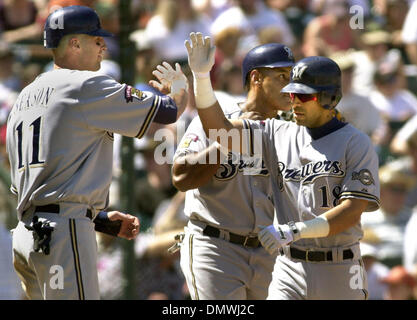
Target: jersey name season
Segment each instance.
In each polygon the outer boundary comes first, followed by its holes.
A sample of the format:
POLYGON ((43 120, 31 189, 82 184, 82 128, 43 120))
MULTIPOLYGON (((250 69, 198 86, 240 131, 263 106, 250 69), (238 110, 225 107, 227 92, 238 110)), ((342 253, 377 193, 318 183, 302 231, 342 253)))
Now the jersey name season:
POLYGON ((56 88, 50 87, 44 87, 38 89, 33 92, 29 92, 21 94, 15 104, 14 111, 25 111, 31 108, 36 107, 48 108, 48 103, 56 88))

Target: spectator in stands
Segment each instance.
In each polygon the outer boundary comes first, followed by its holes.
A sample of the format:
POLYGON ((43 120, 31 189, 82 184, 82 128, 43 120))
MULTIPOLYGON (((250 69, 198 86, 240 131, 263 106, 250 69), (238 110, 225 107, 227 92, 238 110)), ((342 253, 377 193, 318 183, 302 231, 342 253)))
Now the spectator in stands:
POLYGON ((407 89, 403 89, 403 77, 398 66, 392 62, 383 62, 377 66, 377 69, 374 75, 374 81, 376 89, 372 91, 369 95, 371 101, 379 111, 381 116, 384 120, 383 125, 378 130, 379 139, 376 139, 375 142, 379 148, 378 152, 381 164, 396 156, 390 153, 389 146, 392 139, 398 131, 411 117, 417 113, 417 99, 412 92, 407 89))
POLYGON ((169 62, 175 61, 176 62, 187 61, 187 53, 183 43, 189 36, 190 32, 200 32, 206 35, 209 35, 210 20, 202 15, 198 15, 198 13, 192 6, 191 0, 159 0, 156 13, 149 21, 145 29, 146 35, 155 49, 161 57, 169 62))
POLYGON ((37 22, 38 10, 34 1, 26 0, 3 0, 0 4, 0 32, 2 32, 2 40, 10 43, 14 43, 29 39, 35 38, 37 42, 39 39, 42 34, 43 27, 37 22))
MULTIPOLYGON (((314 13, 310 11, 309 4, 312 2, 309 0, 265 0, 266 4, 271 8, 280 12, 284 14, 289 25, 296 39, 297 44, 302 42, 303 38, 304 31, 310 21, 315 17, 314 13)), ((291 47, 294 53, 294 43, 291 47)))
POLYGON ((152 223, 152 228, 146 232, 142 232, 135 240, 135 250, 137 258, 136 266, 138 270, 136 274, 138 289, 137 294, 139 299, 178 300, 183 300, 187 298, 188 294, 185 283, 184 277, 179 266, 179 251, 171 253, 167 250, 175 244, 175 236, 183 232, 184 228, 188 221, 183 212, 184 206, 185 193, 178 192, 173 198, 163 202, 157 211, 152 223))
POLYGON ((361 254, 365 269, 367 273, 368 289, 368 300, 383 300, 387 290, 387 284, 381 282, 383 278, 384 278, 389 274, 390 270, 386 265, 382 264, 379 260, 377 249, 372 245, 364 242, 360 242, 360 248, 361 254))
POLYGON ((403 261, 403 264, 407 271, 414 274, 417 274, 417 239, 416 235, 417 225, 417 207, 414 207, 413 213, 406 225, 404 237, 403 261))
POLYGON ((354 62, 352 56, 354 51, 348 50, 349 51, 338 52, 332 55, 331 57, 339 66, 342 72, 342 91, 343 95, 341 100, 337 106, 337 109, 341 114, 345 121, 351 124, 371 137, 375 131, 381 124, 381 118, 379 112, 372 103, 367 96, 360 95, 352 91, 352 79, 354 68, 354 62))
POLYGON ((352 83, 352 88, 357 94, 368 95, 370 91, 375 89, 374 81, 374 77, 378 64, 380 64, 384 61, 387 61, 391 64, 401 65, 401 55, 399 51, 395 49, 389 49, 391 42, 391 35, 385 31, 380 29, 376 30, 370 30, 365 32, 361 37, 361 42, 364 46, 364 50, 357 51, 352 55, 355 65, 352 83))
MULTIPOLYGON (((408 121, 397 133, 392 140, 390 146, 391 152, 395 154, 400 155, 409 156, 409 165, 410 171, 417 175, 417 115, 416 115, 408 121)), ((413 208, 417 205, 417 186, 410 191, 406 201, 406 206, 413 208)))
POLYGON ((411 6, 406 17, 403 27, 402 32, 402 39, 405 44, 409 59, 413 65, 417 65, 417 7, 417 1, 414 1, 411 6))
POLYGON ((417 180, 404 166, 403 161, 397 160, 383 166, 379 169, 380 189, 380 209, 374 212, 365 212, 362 216, 361 221, 364 232, 363 242, 374 244, 378 252, 381 262, 390 267, 402 263, 403 255, 403 247, 405 226, 411 215, 411 210, 405 206, 405 202, 407 194, 415 184, 417 180))
POLYGON ((417 298, 415 295, 415 290, 417 283, 416 277, 408 272, 403 266, 399 265, 394 267, 393 267, 387 277, 385 277, 382 281, 388 285, 388 288, 384 297, 384 300, 414 300, 417 298))
POLYGON ((240 29, 246 29, 246 36, 245 40, 250 44, 246 44, 246 48, 244 54, 258 44, 256 40, 258 36, 259 31, 266 27, 275 26, 281 31, 282 37, 282 43, 291 46, 295 43, 295 39, 286 19, 284 15, 279 10, 273 10, 265 5, 264 1, 258 0, 236 0, 236 6, 230 8, 221 13, 213 23, 216 24, 217 20, 224 21, 229 21, 239 25, 240 29))
POLYGON ((3 166, 9 170, 9 164, 8 157, 6 154, 5 140, 6 136, 6 125, 9 113, 11 110, 14 103, 17 98, 17 91, 21 89, 21 84, 20 80, 13 70, 14 55, 9 46, 5 43, 0 43, 0 165, 3 166))
POLYGON ((224 64, 229 65, 240 65, 242 59, 238 51, 240 42, 246 31, 240 25, 218 19, 211 27, 211 31, 213 35, 214 44, 216 45, 215 59, 215 63, 212 69, 211 76, 212 83, 216 87, 220 86, 218 82, 222 82, 220 74, 224 64))
POLYGON ((401 36, 403 25, 407 15, 409 9, 408 0, 387 0, 386 20, 385 29, 387 32, 391 33, 392 37, 392 42, 395 47, 402 45, 402 36, 401 36))
POLYGON ((223 95, 229 95, 232 100, 234 100, 229 103, 236 103, 241 102, 245 100, 245 92, 242 83, 242 72, 241 67, 232 61, 228 61, 223 63, 217 75, 218 80, 214 89, 216 90, 216 95, 221 103, 226 103, 225 98, 219 97, 219 91, 223 93, 223 95))
POLYGON ((349 20, 350 19, 347 1, 343 0, 326 0, 324 4, 323 14, 315 18, 310 22, 305 30, 304 35, 303 52, 305 56, 313 56, 317 55, 322 56, 328 56, 332 53, 358 47, 358 37, 355 30, 350 27, 349 20))

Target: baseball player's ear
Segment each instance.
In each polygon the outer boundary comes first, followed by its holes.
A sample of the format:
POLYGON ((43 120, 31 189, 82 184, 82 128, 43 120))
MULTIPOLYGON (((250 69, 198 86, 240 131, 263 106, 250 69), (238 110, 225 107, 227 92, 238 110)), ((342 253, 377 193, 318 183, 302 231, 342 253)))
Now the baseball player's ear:
POLYGON ((71 38, 69 41, 69 47, 74 48, 80 48, 80 44, 78 39, 74 37, 75 38, 71 38))
POLYGON ((253 84, 258 85, 259 85, 262 79, 262 75, 261 74, 258 70, 255 69, 250 72, 250 79, 253 84))

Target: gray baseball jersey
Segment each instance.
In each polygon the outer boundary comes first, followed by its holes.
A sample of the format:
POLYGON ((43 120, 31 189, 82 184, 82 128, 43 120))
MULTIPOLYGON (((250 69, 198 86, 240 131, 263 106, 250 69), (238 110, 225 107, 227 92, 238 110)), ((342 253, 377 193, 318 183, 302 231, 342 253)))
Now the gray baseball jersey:
POLYGON ((112 162, 113 132, 132 137, 142 137, 156 114, 160 101, 159 97, 147 92, 143 92, 121 84, 109 77, 92 72, 63 69, 57 69, 41 75, 21 92, 9 116, 7 131, 7 145, 11 166, 12 191, 18 195, 18 218, 21 219, 23 211, 32 205, 41 205, 59 202, 70 202, 87 204, 96 211, 106 207, 109 187, 112 175, 112 162))
MULTIPOLYGON (((342 199, 357 198, 369 201, 366 211, 375 211, 379 206, 378 157, 368 136, 349 124, 318 139, 313 140, 307 128, 293 123, 273 119, 262 121, 243 120, 251 130, 260 130, 262 134, 262 149, 265 165, 274 176, 273 179, 279 182, 283 197, 280 201, 276 201, 277 223, 283 224, 293 221, 301 221, 313 219, 337 205, 342 199)), ((323 238, 297 240, 297 245, 309 247, 317 247, 328 248, 338 246, 347 246, 357 243, 363 235, 360 223, 337 235, 323 238)))
POLYGON ((7 146, 11 167, 11 189, 18 197, 17 213, 19 221, 13 235, 14 266, 30 299, 98 299, 97 252, 93 219, 99 211, 107 206, 109 188, 112 176, 113 133, 139 138, 144 135, 149 125, 159 114, 158 110, 163 103, 162 98, 117 82, 110 77, 87 71, 57 69, 40 75, 21 92, 9 116, 7 131, 7 146), (37 220, 52 227, 49 254, 37 251, 35 235, 42 233, 28 230, 37 220), (92 217, 87 214, 88 210, 92 210, 92 217))
MULTIPOLYGON (((273 218, 274 205, 272 199, 272 189, 269 180, 269 171, 265 168, 256 175, 248 175, 243 172, 245 168, 252 165, 253 159, 246 160, 238 154, 230 152, 227 162, 222 164, 209 183, 197 189, 187 191, 185 203, 185 214, 192 220, 202 220, 214 226, 220 227, 237 234, 246 235, 258 232, 258 225, 269 225, 273 218)), ((179 145, 174 158, 188 153, 201 151, 208 147, 210 143, 205 134, 199 117, 196 117, 190 124, 179 145)), ((232 112, 228 109, 224 111, 226 116, 231 119, 240 117, 242 112, 236 105, 236 109, 232 112)))
MULTIPOLYGON (((266 299, 276 256, 269 255, 263 247, 251 248, 229 242, 229 232, 245 236, 251 235, 255 237, 259 229, 258 225, 269 225, 273 222, 274 210, 274 204, 272 200, 272 189, 268 170, 265 168, 256 175, 248 175, 243 172, 246 168, 253 165, 253 159, 249 159, 230 152, 227 160, 222 164, 213 177, 207 184, 196 189, 187 191, 185 202, 185 213, 190 219, 181 248, 181 267, 186 279, 192 299, 225 299, 229 300, 242 299, 266 299), (203 229, 208 225, 213 226, 221 230, 220 238, 210 237, 203 234, 203 229)), ((211 144, 204 132, 200 119, 196 117, 188 128, 176 152, 175 157, 203 150, 211 144)), ((227 118, 238 118, 243 113, 237 106, 223 111, 227 118)))
MULTIPOLYGON (((273 224, 284 224, 290 221, 303 221, 312 219, 334 207, 343 199, 355 198, 368 200, 367 212, 375 210, 379 207, 378 159, 368 136, 347 123, 336 130, 328 128, 327 135, 323 132, 314 140, 308 128, 294 124, 275 120, 257 121, 248 120, 243 123, 252 130, 261 130, 261 141, 250 141, 254 145, 258 143, 262 144, 262 156, 273 180, 276 209, 276 218, 273 224)), ((367 282, 366 273, 360 257, 359 242, 363 234, 360 223, 336 235, 322 238, 301 239, 290 246, 305 252, 311 251, 332 252, 332 260, 315 263, 294 259, 289 246, 284 248, 284 255, 277 258, 269 288, 268 299, 367 299, 367 282), (352 251, 354 257, 347 259, 344 255, 346 248, 352 251)))

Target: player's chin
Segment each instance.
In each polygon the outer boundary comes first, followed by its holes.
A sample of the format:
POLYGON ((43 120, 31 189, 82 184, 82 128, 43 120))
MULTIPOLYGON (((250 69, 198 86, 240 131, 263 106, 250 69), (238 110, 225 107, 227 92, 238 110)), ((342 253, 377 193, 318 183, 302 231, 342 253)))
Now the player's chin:
POLYGON ((300 125, 304 125, 305 124, 305 120, 306 120, 304 115, 303 114, 293 113, 294 115, 294 119, 296 123, 296 124, 300 125))
POLYGON ((96 71, 100 70, 101 66, 101 61, 100 61, 94 66, 93 66, 91 71, 96 71))

